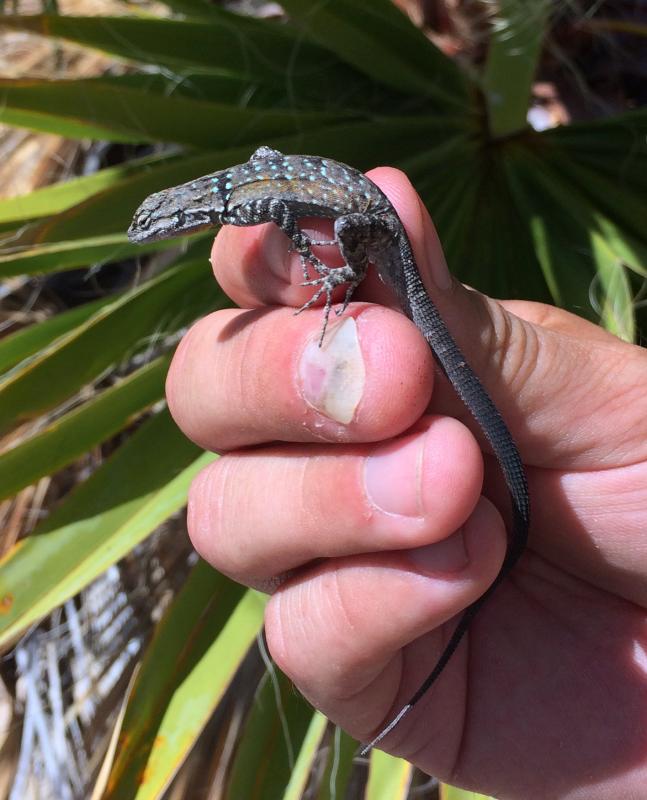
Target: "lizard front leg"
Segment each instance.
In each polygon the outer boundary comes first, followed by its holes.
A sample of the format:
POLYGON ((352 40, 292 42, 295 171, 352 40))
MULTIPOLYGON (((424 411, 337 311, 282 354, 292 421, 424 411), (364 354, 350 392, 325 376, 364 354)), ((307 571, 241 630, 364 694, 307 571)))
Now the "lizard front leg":
POLYGON ((235 204, 235 192, 226 209, 221 215, 222 224, 231 224, 237 226, 252 226, 268 222, 273 222, 288 236, 295 252, 299 254, 302 263, 304 278, 307 282, 309 278, 307 263, 311 264, 318 274, 327 267, 311 252, 312 246, 319 243, 311 240, 300 228, 298 224, 298 219, 285 202, 281 200, 269 198, 262 198, 235 204))

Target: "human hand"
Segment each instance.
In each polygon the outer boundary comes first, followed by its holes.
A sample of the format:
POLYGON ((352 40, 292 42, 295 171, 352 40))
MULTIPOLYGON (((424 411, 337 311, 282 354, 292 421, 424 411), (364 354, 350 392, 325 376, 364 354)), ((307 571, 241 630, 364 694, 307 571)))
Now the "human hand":
MULTIPOLYGON (((266 609, 266 639, 278 664, 312 703, 361 741, 367 741, 408 700, 435 663, 462 609, 482 594, 498 572, 505 552, 508 499, 494 460, 480 451, 478 431, 435 368, 426 343, 402 313, 356 302, 327 335, 323 352, 317 348, 321 308, 293 316, 292 308, 308 299, 297 256, 288 256, 288 240, 273 226, 222 229, 216 240, 212 259, 221 285, 244 309, 217 312, 196 324, 179 347, 169 375, 168 398, 173 415, 186 434, 204 447, 226 453, 195 480, 190 499, 189 530, 196 548, 212 565, 244 584, 275 590, 266 609)), ((399 210, 434 302, 508 423, 528 469, 533 515, 530 547, 514 571, 484 605, 454 657, 433 688, 382 744, 385 748, 444 780, 508 799, 642 797, 646 783, 647 657, 647 537, 647 353, 570 314, 537 303, 491 301, 450 281, 432 224, 403 174, 382 168, 371 173, 399 210)), ((357 297, 388 304, 390 297, 374 275, 367 278, 357 297)))

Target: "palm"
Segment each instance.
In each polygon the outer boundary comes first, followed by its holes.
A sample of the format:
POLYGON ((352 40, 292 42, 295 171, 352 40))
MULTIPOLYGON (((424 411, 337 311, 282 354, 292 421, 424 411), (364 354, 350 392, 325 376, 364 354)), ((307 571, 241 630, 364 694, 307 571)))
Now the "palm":
MULTIPOLYGON (((647 506, 647 462, 645 458, 647 403, 638 408, 634 391, 645 379, 644 351, 632 350, 636 362, 626 358, 628 348, 595 328, 599 346, 590 343, 591 325, 554 309, 546 321, 544 308, 531 303, 514 303, 515 314, 585 341, 598 365, 599 385, 581 385, 581 394, 561 410, 555 439, 532 444, 532 430, 522 450, 527 463, 533 503, 532 543, 514 572, 488 601, 470 629, 468 640, 432 691, 420 703, 397 751, 438 777, 505 797, 579 797, 577 787, 621 781, 625 797, 644 790, 647 705, 647 580, 647 548, 644 544, 644 510, 647 506), (562 425, 568 429, 570 437, 560 435, 562 425), (617 383, 610 393, 609 377, 617 383)), ((404 653, 403 683, 413 691, 431 668, 446 639, 435 632, 414 642, 404 653)))
MULTIPOLYGON (((455 751, 456 759, 437 766, 463 786, 477 783, 497 796, 564 797, 569 786, 582 786, 593 778, 596 783, 644 764, 644 744, 641 740, 647 709, 647 675, 643 660, 647 637, 644 628, 645 610, 574 577, 531 553, 510 581, 495 595, 470 632, 469 655, 465 692, 453 694, 454 707, 448 705, 445 720, 455 721, 444 729, 461 746, 455 751)), ((432 741, 427 755, 430 772, 435 767, 432 741)), ((437 715, 430 704, 429 715, 437 715)))

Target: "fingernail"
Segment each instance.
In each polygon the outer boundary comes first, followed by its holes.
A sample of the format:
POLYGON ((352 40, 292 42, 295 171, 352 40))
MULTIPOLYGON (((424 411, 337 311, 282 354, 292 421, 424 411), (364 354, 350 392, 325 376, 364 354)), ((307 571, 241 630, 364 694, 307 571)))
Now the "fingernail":
POLYGON ((469 564, 469 558, 465 546, 463 532, 459 530, 447 538, 438 542, 408 551, 407 555, 417 568, 422 568, 425 572, 434 573, 440 572, 447 573, 459 572, 469 564))
POLYGON ((330 325, 321 348, 316 338, 307 344, 302 354, 299 365, 299 381, 303 397, 310 405, 329 418, 340 423, 347 424, 351 422, 364 391, 366 372, 355 319, 349 316, 336 325, 330 325))
POLYGON ((371 503, 377 508, 385 513, 411 517, 419 517, 423 515, 420 487, 425 437, 416 434, 378 448, 366 459, 364 477, 366 494, 371 503))

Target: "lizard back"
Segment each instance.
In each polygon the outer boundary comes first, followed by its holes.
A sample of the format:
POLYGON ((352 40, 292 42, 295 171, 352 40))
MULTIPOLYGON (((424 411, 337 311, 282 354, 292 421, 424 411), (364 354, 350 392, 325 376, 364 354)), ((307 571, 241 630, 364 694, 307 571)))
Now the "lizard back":
POLYGON ((268 182, 272 186, 272 198, 287 203, 295 214, 334 219, 344 214, 354 213, 381 213, 391 206, 388 200, 378 187, 357 170, 345 164, 318 156, 284 155, 270 150, 272 154, 252 158, 249 162, 215 174, 216 189, 227 196, 225 214, 246 203, 267 195, 268 182))

